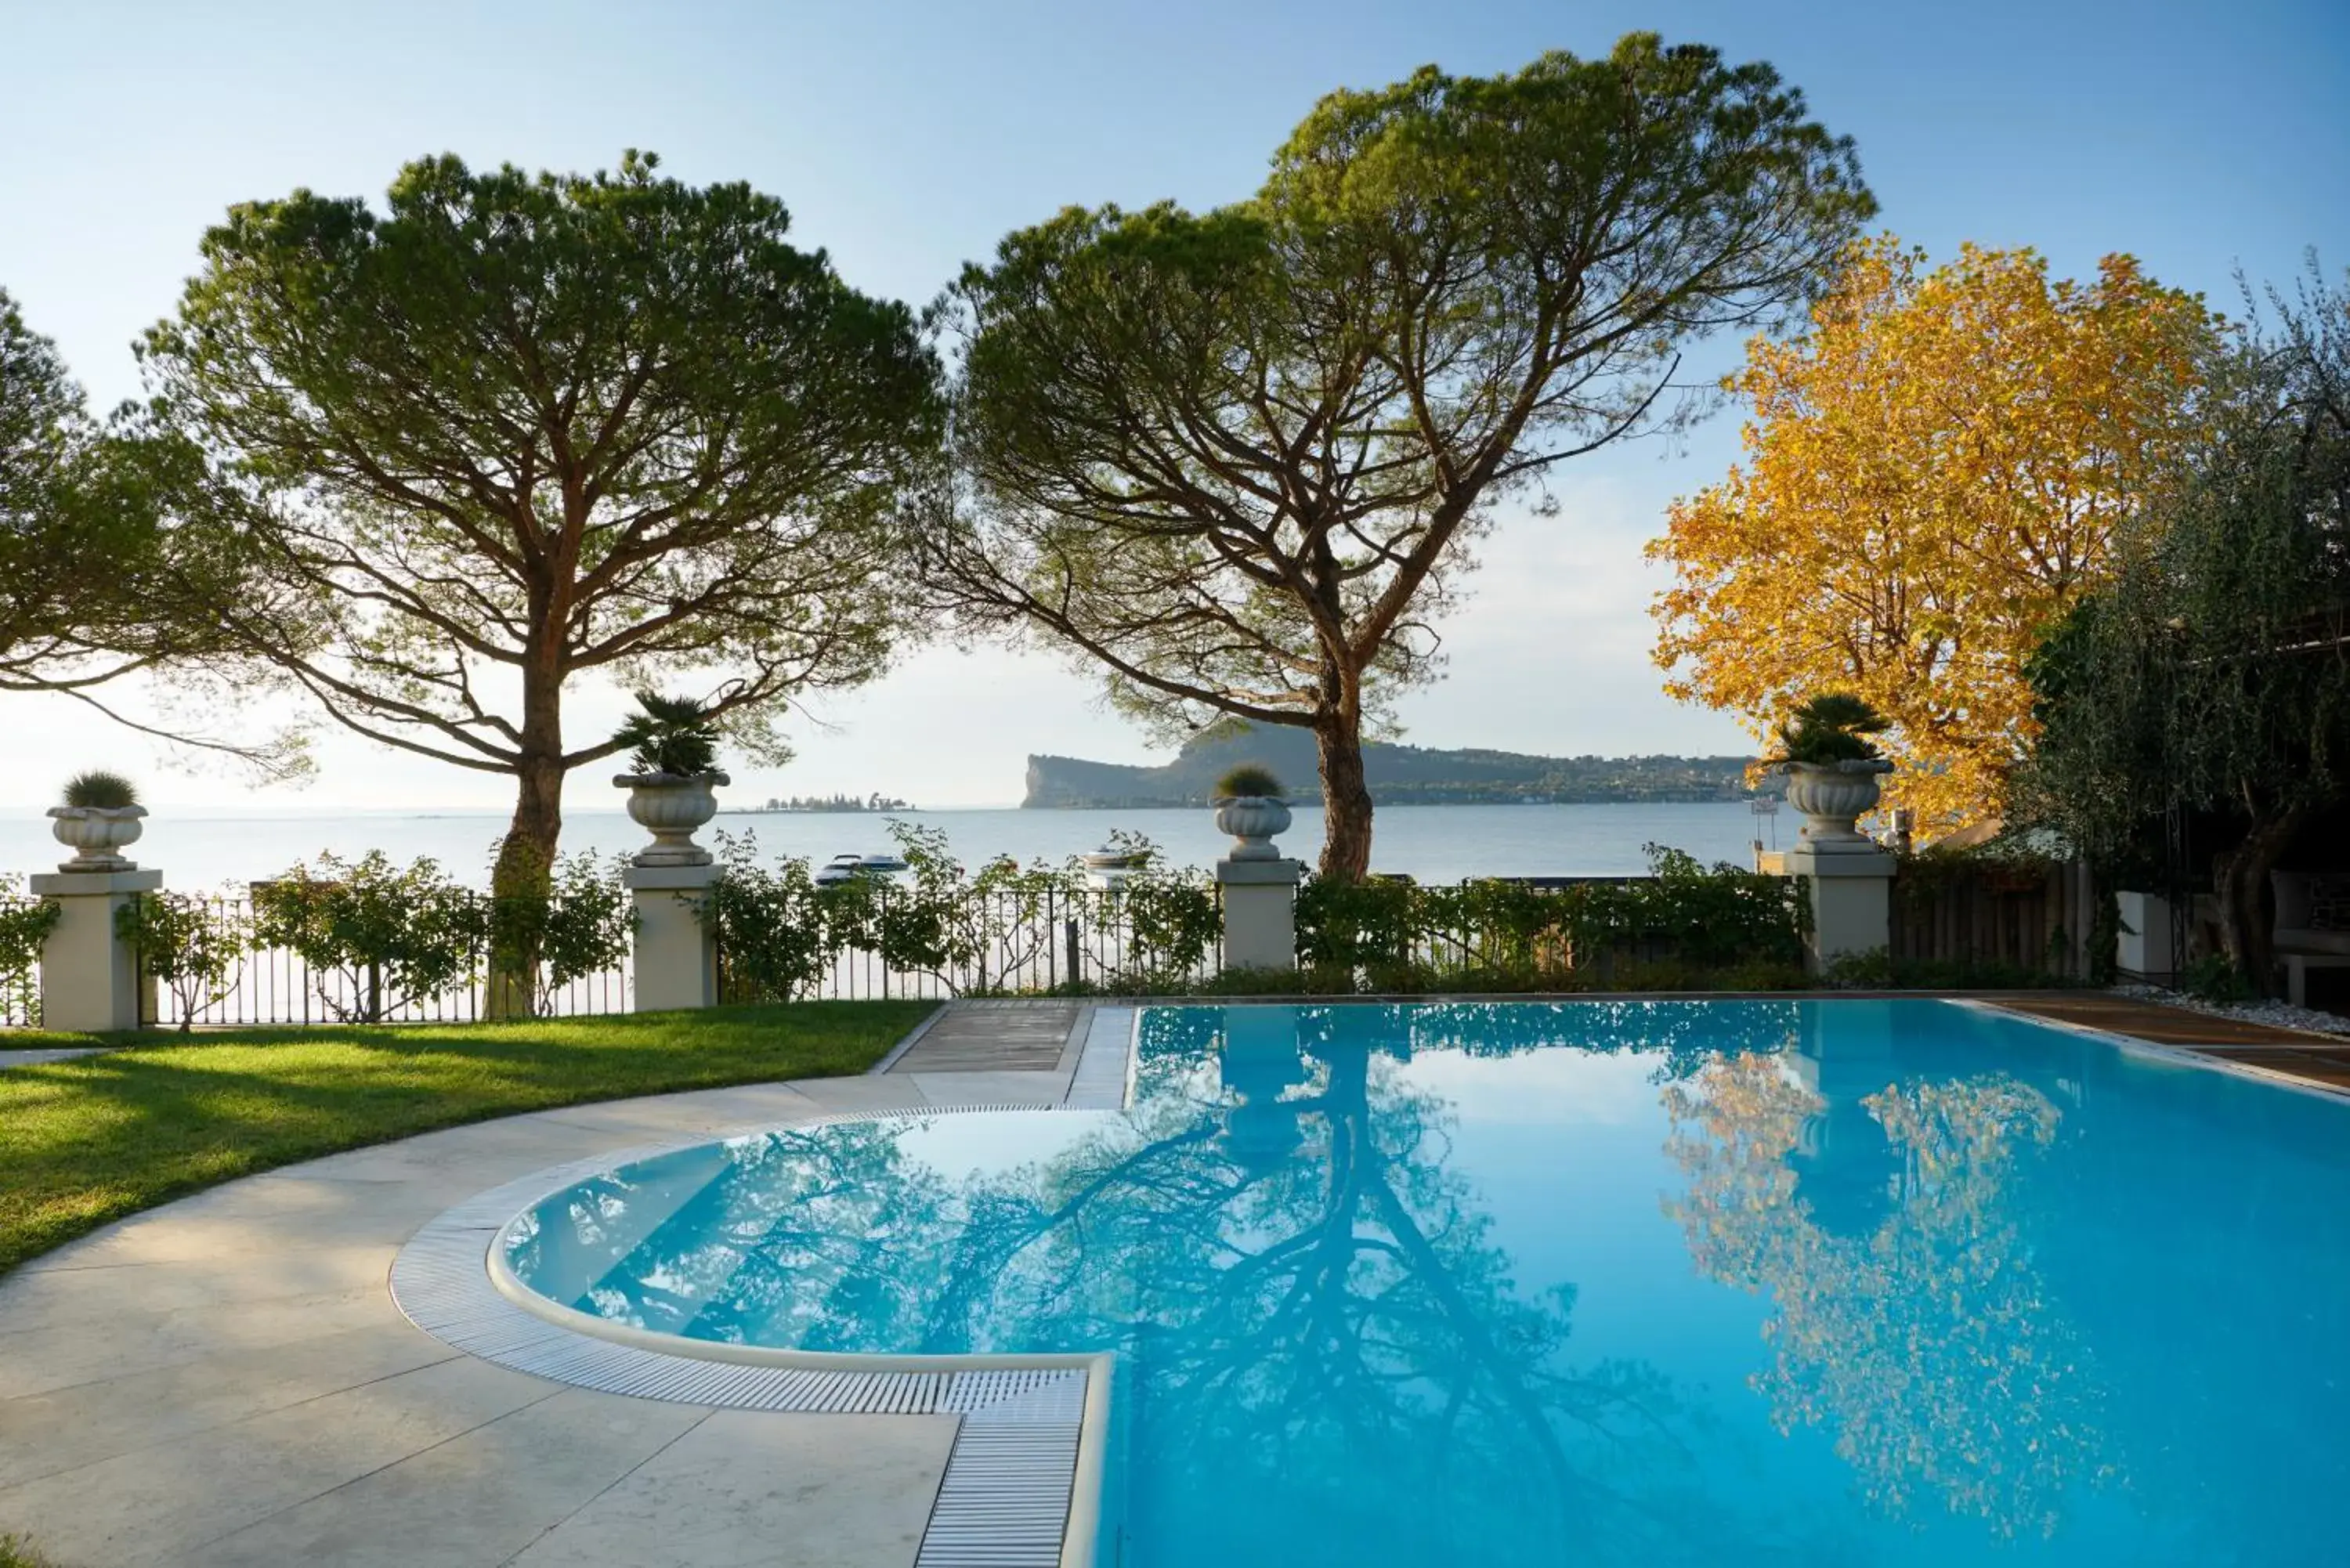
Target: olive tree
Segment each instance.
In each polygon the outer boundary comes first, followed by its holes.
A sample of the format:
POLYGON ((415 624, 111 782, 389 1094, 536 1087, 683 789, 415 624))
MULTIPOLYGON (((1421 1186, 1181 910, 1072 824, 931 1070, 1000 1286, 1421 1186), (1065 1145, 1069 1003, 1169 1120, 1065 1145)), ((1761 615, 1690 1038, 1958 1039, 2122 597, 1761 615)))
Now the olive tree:
POLYGON ((2022 811, 2057 826, 2108 867, 2145 861, 2153 826, 2168 812, 2211 813, 2241 834, 2211 868, 2223 951, 2245 981, 2264 992, 2271 982, 2268 875, 2315 815, 2350 795, 2350 294, 2314 273, 2297 299, 2271 295, 2271 309, 2236 341, 2213 373, 2211 433, 2187 454, 2174 483, 2132 529, 2113 586, 2082 603, 2051 637, 2032 668, 2042 737, 2020 777, 2022 811))
POLYGON ((1767 65, 1726 66, 1715 51, 1632 34, 1601 60, 1549 53, 1517 73, 1480 79, 1424 69, 1393 87, 1330 94, 1295 130, 1253 199, 1199 214, 1177 208, 1073 210, 1004 239, 992 265, 969 266, 951 293, 963 352, 951 421, 955 474, 921 514, 920 554, 940 604, 973 622, 1033 633, 1107 671, 1112 701, 1176 727, 1217 713, 1313 731, 1328 817, 1322 873, 1357 878, 1367 866, 1373 819, 1361 745, 1397 692, 1434 674, 1437 619, 1458 602, 1473 546, 1505 498, 1538 487, 1550 465, 1688 410, 1668 393, 1681 345, 1711 332, 1771 319, 1815 293, 1837 253, 1874 209, 1848 140, 1829 135, 1767 65))
POLYGON ((495 876, 502 893, 542 892, 557 842, 566 774, 621 749, 615 739, 567 732, 564 699, 582 676, 639 686, 701 680, 706 707, 754 757, 778 753, 770 720, 791 693, 864 680, 882 668, 893 630, 889 523, 901 479, 936 434, 937 368, 908 308, 856 293, 819 252, 792 247, 783 204, 740 183, 689 187, 632 151, 614 175, 473 171, 452 155, 411 162, 391 185, 384 209, 307 192, 238 206, 203 239, 202 269, 142 347, 161 417, 213 460, 207 507, 234 522, 268 592, 224 620, 235 652, 371 741, 515 781, 515 808, 495 876))

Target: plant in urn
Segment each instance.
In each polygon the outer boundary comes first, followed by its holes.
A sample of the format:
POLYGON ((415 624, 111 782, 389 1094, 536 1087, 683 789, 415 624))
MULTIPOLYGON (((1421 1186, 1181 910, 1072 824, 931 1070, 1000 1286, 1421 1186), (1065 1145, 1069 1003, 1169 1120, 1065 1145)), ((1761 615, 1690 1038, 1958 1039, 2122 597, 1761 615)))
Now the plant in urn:
POLYGON ((1768 761, 1786 780, 1788 800, 1804 817, 1799 838, 1816 852, 1874 850, 1877 846, 1856 826, 1858 818, 1876 808, 1881 794, 1879 779, 1894 769, 1867 737, 1884 732, 1890 723, 1859 697, 1833 691, 1808 699, 1779 727, 1780 754, 1768 761))
POLYGON ((117 852, 140 838, 145 809, 138 804, 135 787, 125 776, 106 771, 88 771, 74 776, 64 788, 64 804, 48 809, 55 838, 78 853, 58 868, 67 873, 130 871, 136 864, 117 852))
POLYGON ((1292 822, 1292 812, 1281 797, 1282 786, 1276 776, 1262 766, 1245 765, 1228 770, 1214 784, 1217 828, 1232 836, 1235 842, 1227 857, 1235 861, 1270 861, 1283 858, 1271 838, 1287 830, 1292 822))
POLYGON ((631 857, 638 867, 711 865, 712 854, 693 841, 693 832, 714 817, 717 808, 712 787, 732 782, 715 764, 718 734, 702 704, 692 699, 640 691, 635 697, 639 709, 615 732, 614 742, 631 748, 632 773, 615 776, 615 785, 630 791, 627 808, 631 818, 652 833, 653 843, 631 857))

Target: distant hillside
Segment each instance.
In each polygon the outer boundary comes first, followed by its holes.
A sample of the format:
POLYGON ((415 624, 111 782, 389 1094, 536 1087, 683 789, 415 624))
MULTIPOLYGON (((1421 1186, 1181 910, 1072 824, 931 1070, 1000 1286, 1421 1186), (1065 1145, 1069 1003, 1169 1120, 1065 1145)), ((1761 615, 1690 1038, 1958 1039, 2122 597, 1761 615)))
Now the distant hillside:
MULTIPOLYGON (((1388 805, 1546 802, 1694 802, 1746 798, 1744 756, 1549 757, 1477 749, 1444 750, 1375 742, 1366 747, 1366 773, 1375 801, 1388 805)), ((1304 730, 1230 723, 1211 727, 1192 737, 1171 762, 1153 768, 1034 754, 1028 759, 1024 808, 1185 806, 1208 805, 1215 778, 1241 763, 1265 765, 1283 780, 1293 799, 1312 799, 1319 794, 1315 742, 1304 730)))

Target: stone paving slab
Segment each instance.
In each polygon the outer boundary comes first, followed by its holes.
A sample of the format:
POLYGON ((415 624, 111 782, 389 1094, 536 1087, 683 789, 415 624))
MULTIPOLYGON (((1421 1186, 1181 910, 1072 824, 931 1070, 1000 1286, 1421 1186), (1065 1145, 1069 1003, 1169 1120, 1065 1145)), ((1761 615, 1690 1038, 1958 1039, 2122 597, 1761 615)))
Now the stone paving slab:
POLYGON ((264 1568, 294 1563, 331 1563, 342 1568, 414 1568, 418 1565, 490 1565, 507 1563, 563 1525, 709 1417, 694 1407, 572 1389, 546 1397, 246 1526, 188 1554, 184 1562, 211 1568, 264 1568))
POLYGON ((515 1568, 733 1568, 788 1563, 797 1568, 899 1568, 914 1562, 959 1424, 954 1416, 846 1416, 719 1411, 699 1421, 687 1435, 599 1495, 513 1560, 515 1568))
POLYGON ((0 1070, 66 1061, 102 1054, 110 1047, 100 1047, 0 1050, 0 1070))

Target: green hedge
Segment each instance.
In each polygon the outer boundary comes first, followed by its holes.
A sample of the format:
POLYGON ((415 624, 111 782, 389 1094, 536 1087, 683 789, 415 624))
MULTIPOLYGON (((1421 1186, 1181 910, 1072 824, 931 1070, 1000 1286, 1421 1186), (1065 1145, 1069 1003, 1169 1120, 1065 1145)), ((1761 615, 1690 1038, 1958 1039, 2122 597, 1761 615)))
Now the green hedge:
POLYGON ((1720 864, 1708 870, 1685 853, 1649 845, 1650 877, 1575 883, 1552 889, 1488 879, 1441 888, 1384 880, 1347 885, 1312 880, 1300 888, 1297 909, 1300 985, 1319 991, 1701 989, 1720 982, 1760 990, 1800 983, 1809 910, 1799 882, 1720 864))

